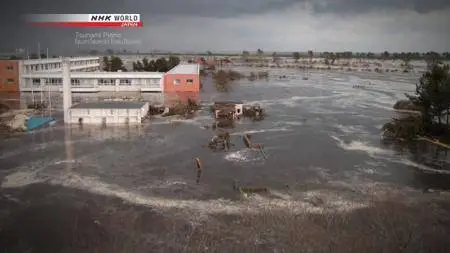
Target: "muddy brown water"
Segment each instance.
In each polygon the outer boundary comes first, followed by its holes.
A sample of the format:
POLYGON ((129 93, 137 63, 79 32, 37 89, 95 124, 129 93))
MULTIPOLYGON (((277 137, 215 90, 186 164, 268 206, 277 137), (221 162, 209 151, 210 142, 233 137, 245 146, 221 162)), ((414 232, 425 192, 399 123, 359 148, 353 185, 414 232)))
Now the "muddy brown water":
MULTIPOLYGON (((287 78, 252 81, 240 80, 229 93, 218 93, 207 78, 200 98, 203 104, 210 105, 216 100, 242 100, 246 103, 259 103, 269 115, 262 121, 239 120, 230 128, 232 148, 229 152, 211 152, 206 146, 215 132, 210 128, 213 118, 207 106, 195 118, 187 120, 156 119, 139 127, 93 127, 65 126, 59 123, 54 127, 0 141, 1 206, 0 210, 1 242, 9 252, 91 252, 93 248, 106 249, 132 230, 136 241, 125 243, 130 244, 128 252, 143 252, 140 247, 148 241, 140 235, 148 233, 162 238, 153 238, 152 245, 166 244, 166 252, 171 252, 167 245, 189 234, 192 219, 214 211, 227 213, 242 204, 241 194, 232 187, 236 183, 243 187, 256 188, 267 188, 273 193, 263 198, 283 199, 292 198, 301 202, 306 195, 318 192, 338 192, 342 197, 362 204, 368 197, 364 194, 374 185, 394 194, 418 194, 422 192, 447 190, 450 186, 448 174, 439 173, 421 162, 425 156, 445 159, 445 152, 424 145, 411 149, 383 144, 380 140, 380 127, 393 116, 392 105, 403 96, 404 92, 413 92, 416 78, 409 75, 393 75, 385 74, 312 72, 308 80, 302 80, 301 73, 295 70, 283 70, 287 78), (263 144, 268 157, 264 159, 258 152, 246 149, 242 140, 243 134, 252 134, 252 142, 263 144), (196 184, 197 171, 194 158, 201 158, 203 166, 200 183, 196 184), (365 90, 354 90, 353 85, 369 81, 375 85, 365 90), (162 234, 170 230, 176 220, 180 233, 171 236, 162 234)), ((100 95, 74 95, 76 101, 95 100, 100 95)), ((30 100, 29 94, 21 94, 21 100, 30 100)), ((56 110, 53 115, 61 117, 60 112, 56 110)), ((147 99, 159 99, 152 94, 147 99)), ((54 106, 59 100, 56 93, 54 106)), ((263 200, 256 198, 255 203, 263 200)))

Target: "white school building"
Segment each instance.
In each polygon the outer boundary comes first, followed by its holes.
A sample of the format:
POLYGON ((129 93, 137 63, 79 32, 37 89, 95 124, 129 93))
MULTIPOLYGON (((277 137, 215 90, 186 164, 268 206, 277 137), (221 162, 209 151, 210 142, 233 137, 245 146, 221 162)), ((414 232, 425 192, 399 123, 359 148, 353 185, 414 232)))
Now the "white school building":
MULTIPOLYGON (((164 72, 110 72, 100 71, 101 64, 100 57, 76 57, 74 58, 68 58, 70 67, 71 92, 87 93, 104 92, 119 92, 123 91, 142 92, 163 92, 164 86, 164 72)), ((40 92, 57 91, 62 92, 62 64, 63 58, 51 58, 49 59, 43 59, 23 60, 19 61, 19 87, 21 92, 40 92)))

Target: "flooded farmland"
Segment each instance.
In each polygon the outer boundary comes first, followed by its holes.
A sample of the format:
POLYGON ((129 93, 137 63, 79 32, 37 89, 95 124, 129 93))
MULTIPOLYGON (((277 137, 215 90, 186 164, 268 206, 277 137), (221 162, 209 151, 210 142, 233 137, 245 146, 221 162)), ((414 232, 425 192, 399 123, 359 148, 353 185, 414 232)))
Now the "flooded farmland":
MULTIPOLYGON (((295 70, 272 70, 269 80, 241 80, 233 84, 231 92, 217 93, 208 77, 199 98, 205 107, 195 118, 183 120, 154 119, 138 127, 87 127, 57 125, 29 134, 16 136, 0 141, 0 243, 7 252, 296 252, 302 249, 309 252, 449 252, 450 244, 444 240, 450 229, 449 196, 446 191, 450 185, 450 176, 421 163, 417 154, 406 149, 387 146, 380 141, 381 128, 394 114, 391 106, 406 93, 413 93, 418 76, 406 74, 311 72, 308 80, 302 80, 302 72, 295 70), (211 152, 206 146, 214 134, 211 126, 214 120, 207 106, 218 100, 241 100, 246 104, 260 104, 268 115, 263 121, 238 120, 230 130, 232 147, 228 152, 211 152), (264 144, 267 157, 246 148, 242 140, 243 134, 251 134, 253 142, 264 144), (241 194, 234 185, 270 189, 262 194, 241 194), (201 158, 203 165, 201 182, 197 184, 195 157, 201 158), (354 85, 365 85, 365 89, 355 89, 354 85)), ((156 95, 149 95, 148 99, 158 99, 156 95)), ((89 100, 99 98, 91 93, 89 100)), ((80 94, 79 101, 88 99, 80 94)))

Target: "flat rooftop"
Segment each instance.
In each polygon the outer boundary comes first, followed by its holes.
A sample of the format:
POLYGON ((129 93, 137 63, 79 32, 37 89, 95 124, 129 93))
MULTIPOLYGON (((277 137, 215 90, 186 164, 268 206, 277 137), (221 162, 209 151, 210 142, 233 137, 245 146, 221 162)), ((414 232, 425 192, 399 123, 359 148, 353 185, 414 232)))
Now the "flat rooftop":
POLYGON ((167 72, 167 74, 199 74, 200 69, 200 65, 198 64, 179 64, 167 72))
POLYGON ((72 106, 71 109, 139 109, 143 107, 146 103, 140 103, 134 102, 136 103, 124 102, 92 102, 90 103, 82 103, 72 106))

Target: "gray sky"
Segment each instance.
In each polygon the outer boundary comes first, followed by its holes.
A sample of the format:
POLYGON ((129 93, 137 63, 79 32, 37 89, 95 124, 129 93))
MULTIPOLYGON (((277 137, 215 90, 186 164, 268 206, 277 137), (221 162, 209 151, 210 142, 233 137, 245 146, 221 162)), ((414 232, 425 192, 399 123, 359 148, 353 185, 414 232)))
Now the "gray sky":
POLYGON ((78 49, 92 49, 121 48, 145 51, 152 49, 179 51, 235 51, 263 49, 265 51, 359 51, 364 52, 399 51, 450 51, 450 0, 17 0, 8 2, 8 6, 0 10, 0 31, 9 39, 0 41, 0 52, 15 48, 36 48, 36 42, 40 40, 42 48, 50 47, 50 51, 58 53, 63 51, 72 52, 78 49), (46 28, 26 27, 19 22, 20 15, 27 13, 141 13, 145 28, 127 30, 62 28, 46 28), (75 45, 75 33, 90 33, 99 31, 121 33, 122 37, 133 42, 129 45, 75 45))

